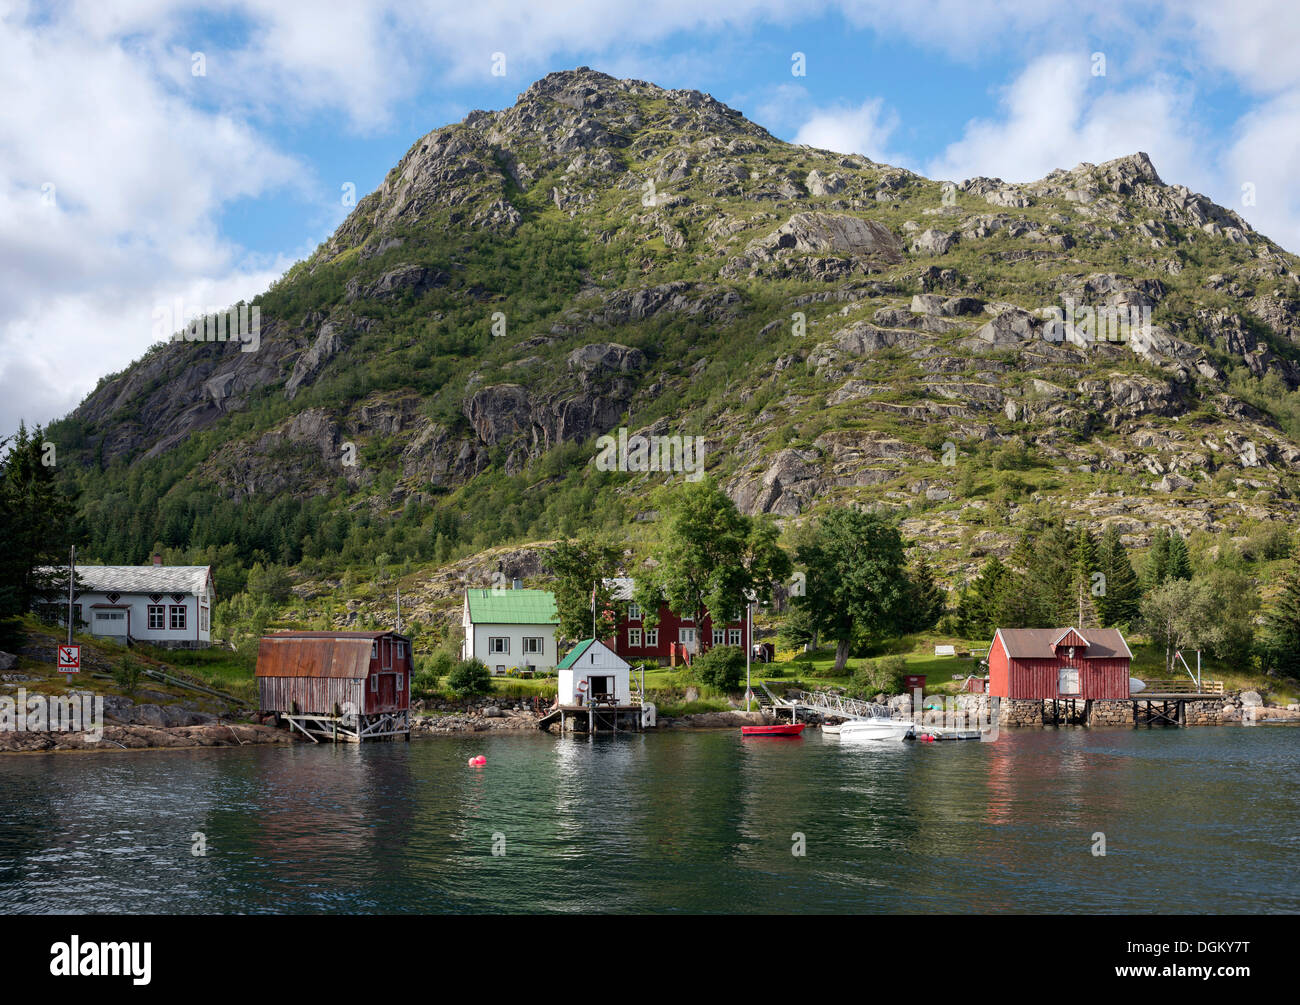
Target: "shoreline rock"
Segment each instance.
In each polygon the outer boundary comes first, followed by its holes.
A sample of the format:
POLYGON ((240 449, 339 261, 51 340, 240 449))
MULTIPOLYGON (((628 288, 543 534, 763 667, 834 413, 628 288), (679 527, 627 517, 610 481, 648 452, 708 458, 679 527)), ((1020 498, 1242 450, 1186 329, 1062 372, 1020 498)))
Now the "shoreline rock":
POLYGON ((142 725, 105 726, 102 738, 95 742, 89 732, 0 732, 0 753, 83 752, 119 752, 125 750, 165 749, 191 749, 205 747, 234 747, 248 745, 286 744, 296 742, 287 731, 261 725, 216 722, 207 724, 170 727, 142 725))

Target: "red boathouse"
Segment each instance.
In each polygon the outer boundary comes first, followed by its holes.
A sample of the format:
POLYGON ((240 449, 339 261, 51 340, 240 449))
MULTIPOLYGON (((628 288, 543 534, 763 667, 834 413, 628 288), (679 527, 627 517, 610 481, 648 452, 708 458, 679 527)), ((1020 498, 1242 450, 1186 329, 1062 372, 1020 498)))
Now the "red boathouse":
POLYGON ((321 736, 351 742, 401 735, 409 739, 410 676, 413 664, 410 639, 394 631, 355 632, 285 631, 262 637, 255 671, 261 711, 278 713, 279 717, 314 740, 321 736))
POLYGON ((1051 629, 999 629, 990 646, 988 658, 989 676, 988 695, 1011 699, 1050 699, 1069 698, 1114 700, 1130 698, 1130 673, 1132 654, 1118 629, 1089 629, 1085 632, 1070 627, 1051 629))

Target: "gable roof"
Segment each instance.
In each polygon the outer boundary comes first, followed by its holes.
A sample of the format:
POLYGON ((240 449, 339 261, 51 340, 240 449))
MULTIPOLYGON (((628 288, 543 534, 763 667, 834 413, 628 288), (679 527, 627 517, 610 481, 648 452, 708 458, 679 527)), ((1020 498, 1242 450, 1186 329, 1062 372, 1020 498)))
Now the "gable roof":
MULTIPOLYGON (((155 565, 133 566, 76 565, 76 573, 81 592, 105 592, 152 594, 182 593, 199 594, 205 592, 211 566, 159 566, 155 565)), ((66 586, 67 566, 46 570, 57 577, 61 575, 66 586)))
MULTIPOLYGON (((1056 644, 1070 630, 1083 637, 1082 633, 1075 629, 1067 627, 1042 629, 998 629, 997 635, 1001 637, 1008 657, 1016 659, 1054 659, 1056 644)), ((1084 659, 1101 659, 1115 657, 1125 657, 1131 659, 1132 655, 1119 629, 1089 629, 1086 639, 1088 645, 1083 655, 1084 659)))
POLYGON ((482 624, 558 624, 558 616, 554 596, 550 591, 531 589, 509 590, 471 589, 466 591, 470 622, 482 624))
POLYGON ((570 669, 579 657, 591 647, 594 641, 593 639, 586 639, 578 642, 565 658, 558 664, 558 669, 570 669))
POLYGON ((367 633, 350 637, 343 633, 326 637, 290 634, 261 637, 255 672, 255 677, 293 677, 364 678, 368 676, 373 642, 367 633))

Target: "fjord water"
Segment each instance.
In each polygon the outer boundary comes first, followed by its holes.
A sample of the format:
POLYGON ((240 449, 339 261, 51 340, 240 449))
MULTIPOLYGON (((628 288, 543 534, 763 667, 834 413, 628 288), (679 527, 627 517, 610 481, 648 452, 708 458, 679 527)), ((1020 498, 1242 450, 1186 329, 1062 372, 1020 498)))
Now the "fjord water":
POLYGON ((801 740, 742 739, 736 730, 586 738, 480 734, 391 744, 9 756, 0 768, 0 910, 7 912, 211 913, 516 912, 1294 912, 1300 909, 1300 729, 1261 727, 1004 732, 995 743, 851 744, 813 732, 801 740), (1105 834, 1106 856, 1093 855, 1097 832, 1105 834), (467 757, 486 754, 486 768, 467 768, 467 757), (792 855, 800 833, 806 854, 792 855))

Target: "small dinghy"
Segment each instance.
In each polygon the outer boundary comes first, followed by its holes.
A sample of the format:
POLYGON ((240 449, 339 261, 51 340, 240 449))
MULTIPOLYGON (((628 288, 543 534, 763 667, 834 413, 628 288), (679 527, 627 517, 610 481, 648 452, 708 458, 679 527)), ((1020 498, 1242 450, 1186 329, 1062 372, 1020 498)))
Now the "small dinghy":
POLYGON ((760 737, 764 736, 773 737, 782 737, 799 736, 804 729, 806 724, 802 723, 786 724, 755 726, 742 726, 742 736, 749 736, 760 737))
POLYGON ((826 723, 821 726, 821 730, 824 734, 837 735, 840 733, 842 724, 836 723, 826 723))

